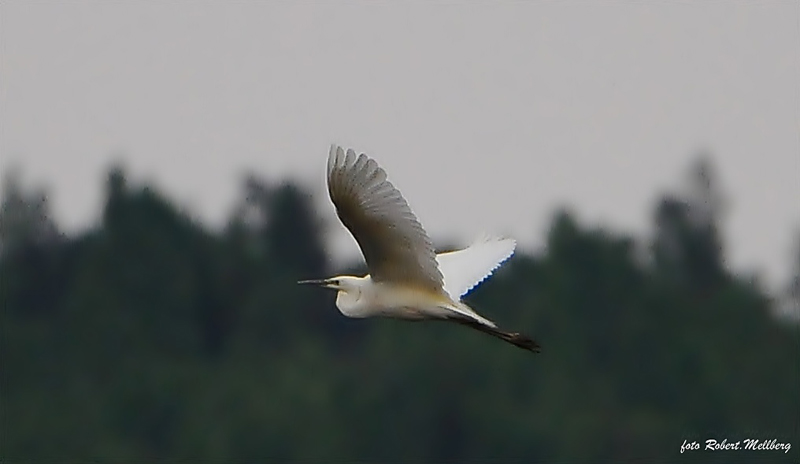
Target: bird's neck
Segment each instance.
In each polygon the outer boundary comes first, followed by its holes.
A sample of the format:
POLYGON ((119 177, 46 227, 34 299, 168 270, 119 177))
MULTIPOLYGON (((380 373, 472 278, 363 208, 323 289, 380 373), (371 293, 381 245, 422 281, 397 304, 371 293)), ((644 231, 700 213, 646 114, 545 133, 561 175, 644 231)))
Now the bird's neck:
POLYGON ((339 291, 337 295, 336 302, 337 307, 343 315, 354 318, 367 317, 371 315, 369 311, 370 307, 366 304, 366 300, 361 289, 357 287, 344 291, 339 291))

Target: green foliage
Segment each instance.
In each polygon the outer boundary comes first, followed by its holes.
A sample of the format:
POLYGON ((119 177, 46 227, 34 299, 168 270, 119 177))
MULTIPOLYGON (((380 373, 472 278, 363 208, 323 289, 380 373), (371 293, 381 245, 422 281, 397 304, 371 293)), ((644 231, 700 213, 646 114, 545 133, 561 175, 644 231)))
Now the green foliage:
POLYGON ((539 256, 519 254, 467 298, 468 302, 502 326, 531 333, 544 347, 537 357, 460 326, 387 320, 353 321, 339 315, 328 292, 295 286, 295 280, 330 274, 320 226, 307 193, 294 184, 271 186, 251 177, 246 181, 242 199, 224 232, 207 232, 150 187, 128 187, 123 170, 110 172, 101 226, 76 237, 62 237, 50 219, 42 195, 26 193, 16 184, 5 192, 0 220, 3 247, 0 261, 2 420, 0 459, 4 462, 540 462, 666 462, 797 462, 800 377, 797 363, 799 327, 773 317, 771 298, 725 269, 714 210, 698 209, 710 196, 708 166, 701 168, 692 195, 665 197, 657 208, 652 261, 637 259, 637 241, 580 225, 567 211, 555 215, 546 253, 539 256), (773 438, 793 444, 791 452, 679 453, 683 440, 773 438))

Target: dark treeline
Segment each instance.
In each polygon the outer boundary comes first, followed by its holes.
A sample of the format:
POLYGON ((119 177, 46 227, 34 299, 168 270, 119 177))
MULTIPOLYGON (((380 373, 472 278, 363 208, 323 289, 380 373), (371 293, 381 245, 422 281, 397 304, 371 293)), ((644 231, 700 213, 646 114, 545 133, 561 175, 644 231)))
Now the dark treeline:
POLYGON ((271 185, 253 178, 244 182, 242 198, 224 231, 210 232, 153 188, 129 185, 121 169, 109 172, 100 224, 84 233, 66 237, 49 215, 46 196, 7 179, 0 216, 0 368, 2 385, 0 462, 391 462, 395 463, 666 462, 797 462, 800 445, 800 375, 798 371, 799 324, 774 316, 775 301, 753 280, 729 272, 718 228, 719 205, 708 166, 701 162, 693 172, 693 189, 662 197, 653 210, 653 236, 634 238, 580 225, 568 211, 555 214, 542 255, 518 254, 490 280, 468 296, 468 302, 502 325, 533 334, 544 348, 535 356, 477 332, 446 324, 344 319, 333 305, 333 293, 297 286, 296 280, 334 274, 323 241, 324 225, 313 209, 308 192, 294 184, 271 185), (734 442, 750 438, 790 443, 792 451, 702 451, 708 438, 734 442), (701 442, 701 450, 679 454, 684 440, 701 442))

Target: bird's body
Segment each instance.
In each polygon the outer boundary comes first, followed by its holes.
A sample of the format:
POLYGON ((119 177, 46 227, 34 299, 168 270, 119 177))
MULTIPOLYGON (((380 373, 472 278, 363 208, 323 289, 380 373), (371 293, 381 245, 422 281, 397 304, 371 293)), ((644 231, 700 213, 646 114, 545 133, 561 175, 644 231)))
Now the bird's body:
POLYGON ((370 274, 363 277, 339 276, 328 279, 303 281, 299 283, 315 284, 338 290, 336 305, 343 315, 356 318, 374 317, 378 316, 409 320, 440 320, 456 322, 479 330, 531 351, 539 352, 538 344, 525 335, 502 331, 491 321, 478 314, 459 299, 481 282, 514 253, 515 241, 508 239, 484 239, 462 250, 437 255, 426 233, 399 192, 386 178, 385 172, 371 159, 362 153, 357 158, 353 150, 345 151, 334 145, 331 149, 328 161, 328 190, 340 219, 355 237, 365 257, 370 274))
POLYGON ((342 276, 336 278, 340 290, 337 295, 336 304, 341 313, 346 316, 354 318, 363 318, 377 316, 390 317, 409 320, 442 319, 452 318, 456 314, 466 317, 470 317, 488 325, 495 326, 492 322, 480 316, 463 303, 453 300, 446 294, 442 292, 431 292, 427 290, 389 282, 374 282, 368 274, 366 277, 342 276))
POLYGON ((362 277, 344 276, 338 278, 341 286, 348 290, 338 292, 336 304, 339 309, 345 316, 357 318, 380 316, 411 320, 429 319, 437 313, 443 318, 447 315, 449 299, 444 295, 389 282, 374 282, 369 275, 362 277))

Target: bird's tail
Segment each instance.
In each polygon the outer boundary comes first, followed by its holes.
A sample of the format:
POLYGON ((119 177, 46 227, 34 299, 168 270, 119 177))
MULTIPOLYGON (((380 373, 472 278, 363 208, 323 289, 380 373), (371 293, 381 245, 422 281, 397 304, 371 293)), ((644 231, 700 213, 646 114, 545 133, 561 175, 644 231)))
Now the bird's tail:
POLYGON ((464 318, 455 318, 450 320, 496 337, 501 339, 518 347, 538 354, 541 350, 540 345, 534 340, 526 335, 514 332, 507 332, 495 327, 489 326, 476 321, 464 318))

